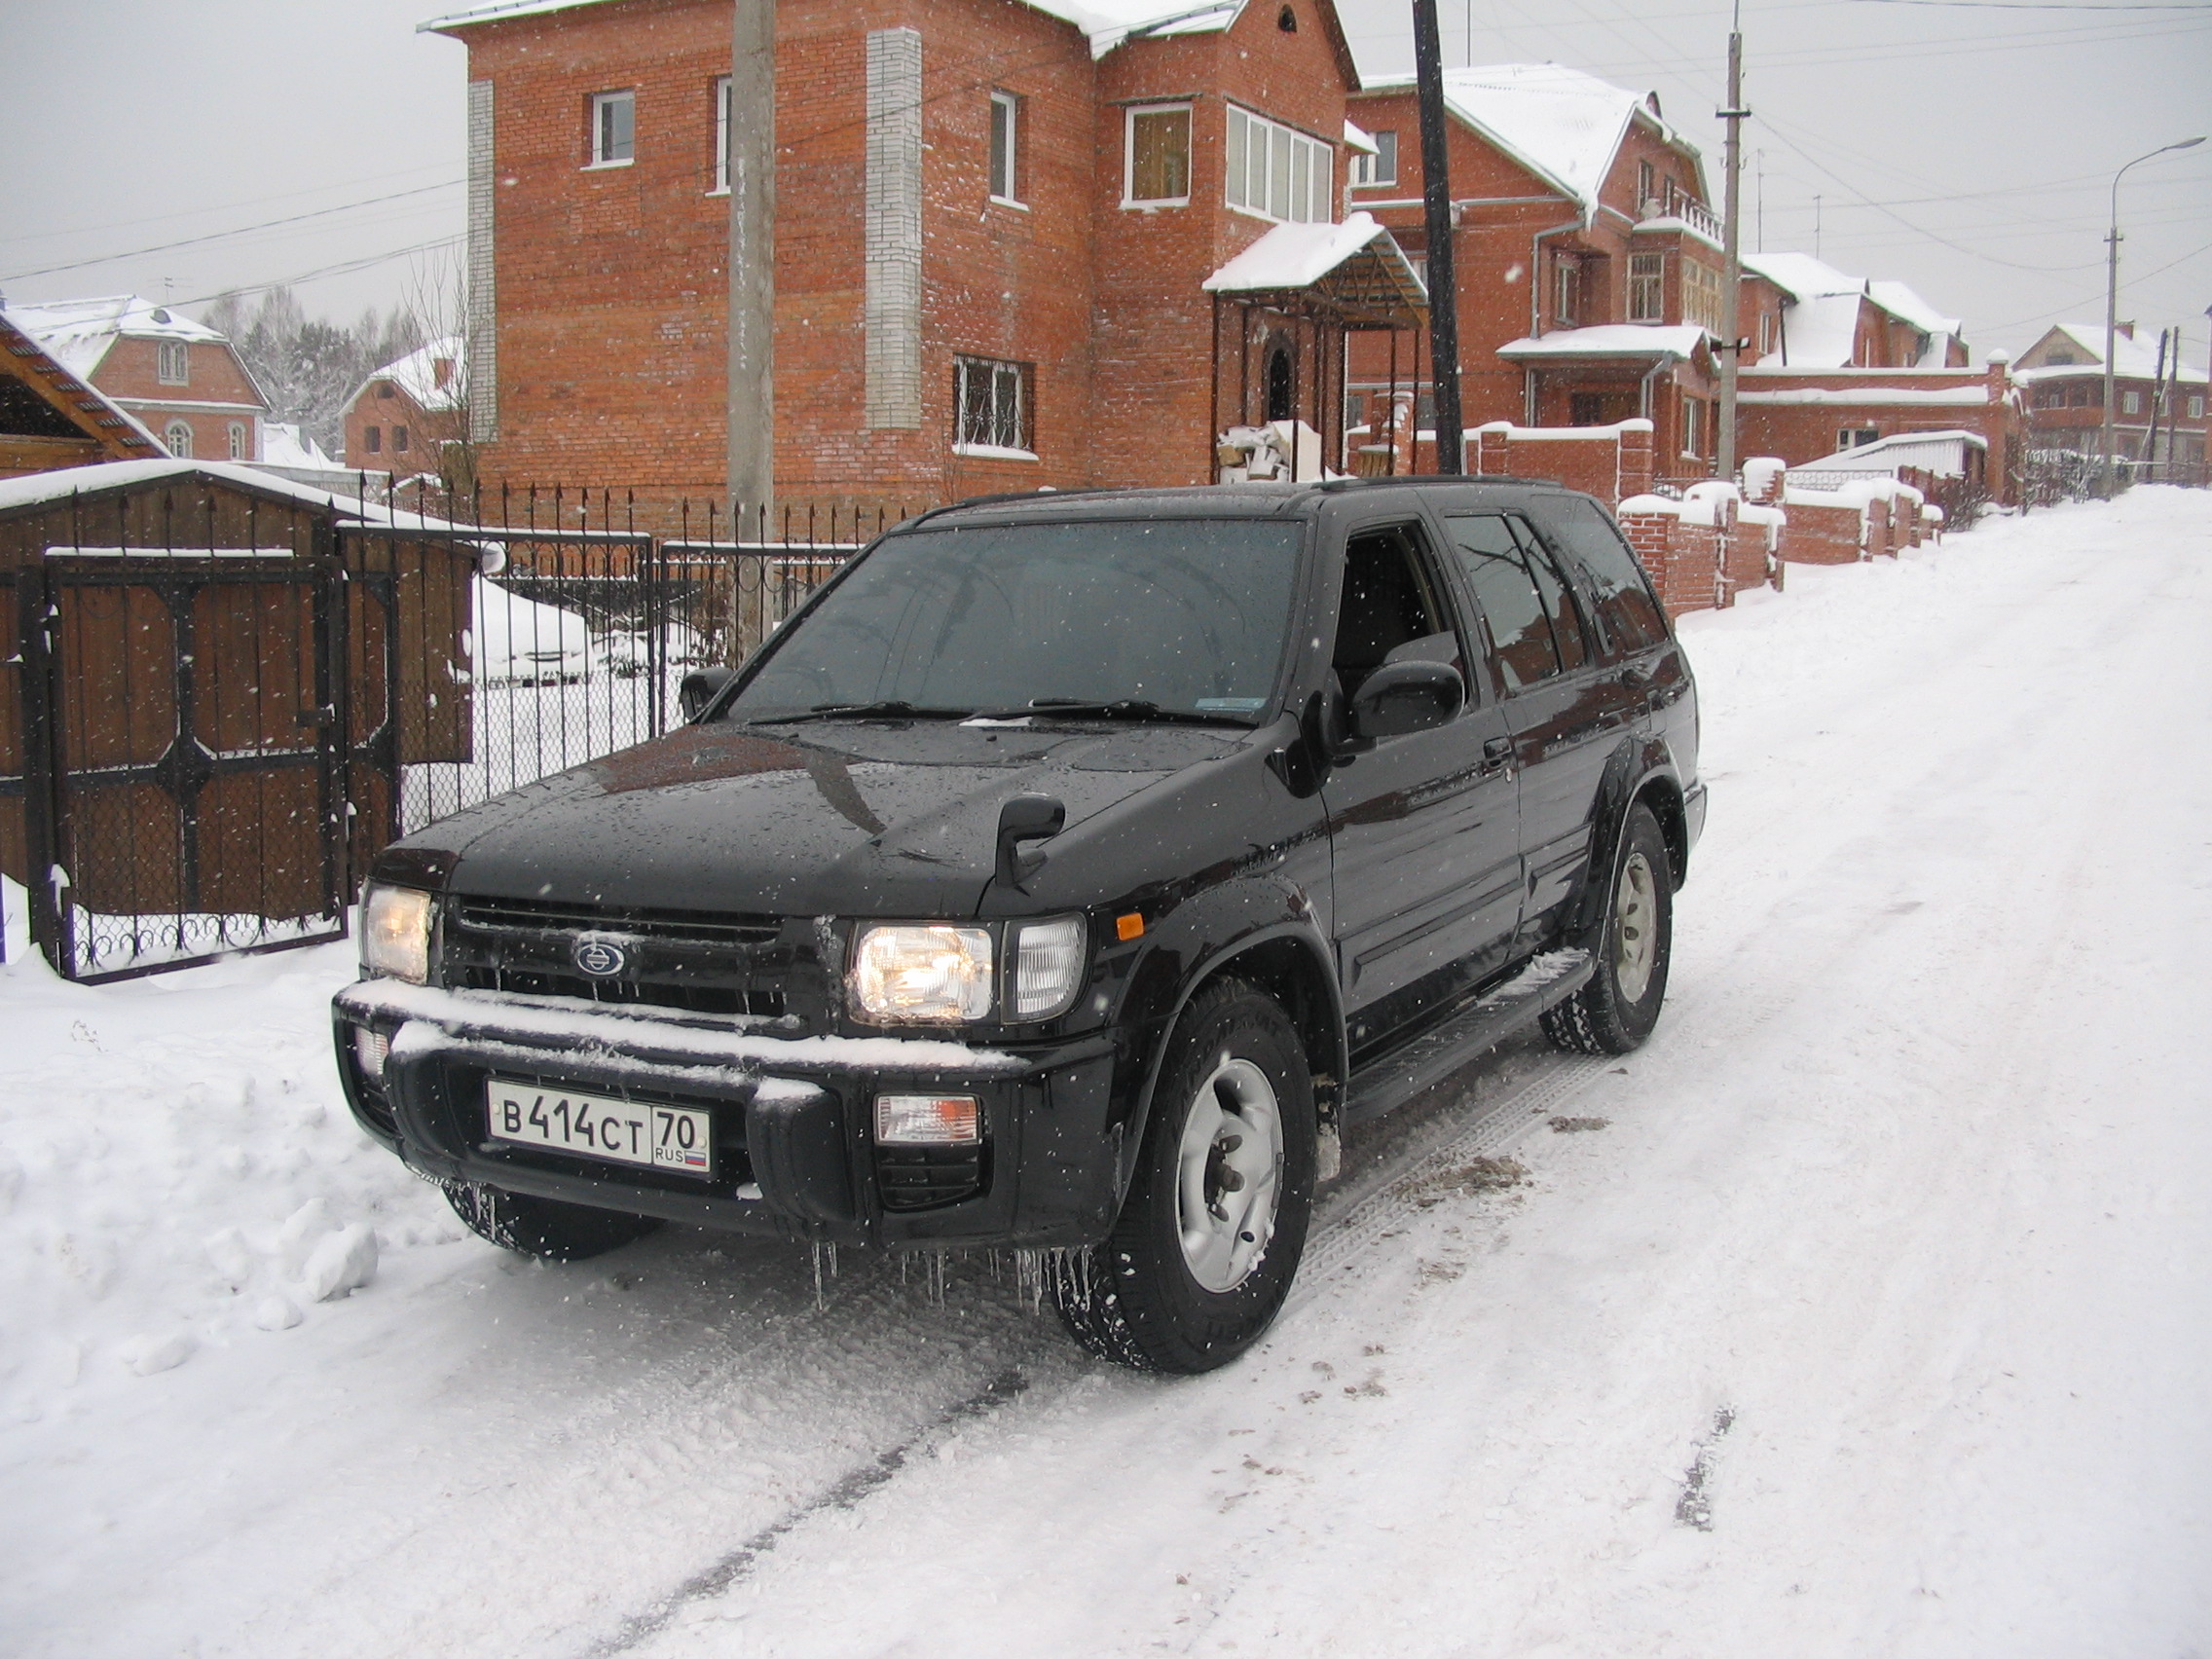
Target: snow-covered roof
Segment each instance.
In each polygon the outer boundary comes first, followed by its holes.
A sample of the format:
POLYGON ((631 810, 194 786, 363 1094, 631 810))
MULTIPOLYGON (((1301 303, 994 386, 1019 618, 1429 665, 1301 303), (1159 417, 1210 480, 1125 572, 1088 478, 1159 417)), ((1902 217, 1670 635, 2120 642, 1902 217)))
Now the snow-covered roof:
POLYGON ((1851 471, 1889 472, 1901 465, 1917 466, 1945 477, 1966 475, 1965 450, 1988 450, 1988 440, 1982 435, 1963 429, 1897 433, 1792 468, 1790 472, 1851 471))
POLYGON ((1744 270, 1771 281, 1788 299, 1781 350, 1761 361, 1810 368, 1846 367, 1854 361, 1862 299, 1929 338, 1917 367, 1942 367, 1962 320, 1943 315, 1905 283, 1890 279, 1869 279, 1845 274, 1812 255, 1793 252, 1743 253, 1744 270))
POLYGON ((1931 336, 1956 336, 1962 328, 1962 319, 1944 316, 1906 284, 1891 279, 1871 279, 1867 284, 1868 297, 1881 309, 1893 316, 1931 336))
POLYGON ((18 311, 0 308, 0 338, 5 340, 18 373, 26 381, 42 381, 47 397, 64 397, 74 403, 77 417, 87 417, 115 437, 113 447, 128 451, 141 446, 164 455, 166 449, 139 418, 111 399, 92 384, 87 374, 65 364, 60 354, 18 320, 18 311))
MULTIPOLYGON (((1446 104, 1452 113, 1514 160, 1580 203, 1586 214, 1595 212, 1600 191, 1632 122, 1643 119, 1667 142, 1696 161, 1699 151, 1659 117, 1649 96, 1556 63, 1510 63, 1445 70, 1442 77, 1446 104)), ((1411 89, 1413 77, 1401 76, 1368 82, 1369 91, 1411 89)))
POLYGON ((1373 136, 1348 119, 1344 122, 1344 142, 1348 149, 1356 153, 1379 155, 1379 149, 1373 136))
MULTIPOLYGON (((1234 24, 1248 0, 1020 0, 1024 4, 1074 25, 1088 35, 1094 57, 1101 57, 1134 35, 1160 36, 1219 32, 1234 24)), ((508 19, 555 13, 608 2, 605 0, 493 0, 441 15, 418 24, 418 31, 441 32, 508 19)))
POLYGON ((347 520, 434 530, 466 529, 441 519, 361 501, 356 497, 300 484, 244 463, 166 459, 114 461, 0 479, 0 513, 26 506, 66 500, 73 496, 161 482, 203 478, 247 491, 290 498, 304 506, 340 512, 347 520))
POLYGON ((1357 210, 1339 223, 1283 223, 1275 226, 1202 281, 1204 292, 1274 291, 1309 287, 1360 252, 1372 247, 1382 257, 1402 266, 1405 278, 1418 289, 1420 283, 1392 236, 1369 213, 1357 210))
MULTIPOLYGON (((2022 355, 2023 366, 2013 371, 2013 380, 2029 384, 2045 380, 2073 377, 2092 372, 2101 376, 2104 363, 2104 325, 2062 322, 2054 325, 2022 355), (2047 360, 2048 350, 2055 346, 2067 347, 2074 362, 2054 363, 2047 360), (2038 352, 2046 353, 2046 361, 2031 362, 2038 352)), ((2160 367, 2156 343, 2116 333, 2113 357, 2115 378, 2151 380, 2157 376, 2160 367)), ((2184 384, 2200 385, 2208 383, 2206 370, 2182 363, 2177 378, 2184 384)), ((2171 361, 2165 367, 2169 376, 2177 373, 2171 361)))
POLYGON ((297 423, 263 422, 261 463, 268 465, 306 468, 335 469, 340 467, 297 423))
POLYGON ((426 414, 458 409, 463 394, 463 339, 459 336, 446 336, 432 341, 414 351, 372 372, 348 399, 349 406, 377 382, 388 381, 426 414), (448 366, 444 380, 440 382, 438 365, 442 362, 448 366))
POLYGON ((1811 255, 1793 252, 1743 252, 1740 257, 1744 269, 1767 279, 1788 296, 1799 300, 1840 294, 1862 295, 1866 288, 1865 279, 1843 273, 1811 255))
POLYGON ((1542 357, 1619 356, 1653 357, 1669 354, 1687 361, 1711 336, 1702 325, 1607 324, 1550 332, 1539 337, 1517 339, 1497 349, 1497 356, 1515 360, 1542 357))
POLYGON ((38 342, 63 367, 80 379, 90 378, 116 340, 122 337, 174 339, 197 343, 228 344, 225 336, 174 311, 155 305, 133 294, 9 307, 8 313, 16 325, 38 342))
POLYGON ((1788 406, 1874 406, 1972 407, 1988 405, 1992 400, 1986 382, 1944 387, 1873 385, 1786 387, 1769 390, 1747 388, 1739 391, 1739 401, 1747 405, 1788 406))

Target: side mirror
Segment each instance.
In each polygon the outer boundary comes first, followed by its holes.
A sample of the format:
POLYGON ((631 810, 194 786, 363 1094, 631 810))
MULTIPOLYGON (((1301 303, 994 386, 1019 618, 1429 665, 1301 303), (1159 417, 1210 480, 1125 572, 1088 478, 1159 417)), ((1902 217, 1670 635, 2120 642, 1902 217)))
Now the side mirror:
POLYGON ((681 682, 679 697, 681 710, 686 722, 695 721, 735 676, 735 670, 719 666, 695 670, 686 674, 681 682))
POLYGON ((1060 833, 1066 823, 1066 808, 1060 800, 1049 796, 1023 794, 1012 797, 1002 806, 996 839, 996 876, 1003 884, 1018 888, 1046 862, 1043 853, 1022 850, 1025 843, 1049 839, 1060 833))
POLYGON ((1437 728, 1455 719, 1465 702, 1465 686, 1459 672, 1450 665, 1418 659, 1384 664, 1368 676, 1350 700, 1349 722, 1353 739, 1370 740, 1437 728))

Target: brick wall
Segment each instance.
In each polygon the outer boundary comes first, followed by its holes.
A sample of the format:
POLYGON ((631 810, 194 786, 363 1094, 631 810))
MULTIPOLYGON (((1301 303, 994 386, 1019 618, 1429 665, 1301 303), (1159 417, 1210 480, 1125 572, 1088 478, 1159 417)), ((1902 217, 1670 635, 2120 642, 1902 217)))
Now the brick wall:
POLYGON ((115 340, 91 377, 92 384, 138 419, 164 443, 171 425, 180 423, 192 432, 191 455, 196 459, 225 461, 233 457, 232 427, 241 428, 244 460, 259 457, 260 422, 267 413, 260 393, 227 343, 187 342, 187 385, 164 385, 159 376, 159 341, 126 336, 115 340))
POLYGON ((1465 461, 1467 472, 1553 481, 1592 495, 1610 505, 1649 490, 1652 482, 1651 423, 1632 419, 1611 426, 1571 428, 1518 427, 1499 421, 1469 431, 1465 461))

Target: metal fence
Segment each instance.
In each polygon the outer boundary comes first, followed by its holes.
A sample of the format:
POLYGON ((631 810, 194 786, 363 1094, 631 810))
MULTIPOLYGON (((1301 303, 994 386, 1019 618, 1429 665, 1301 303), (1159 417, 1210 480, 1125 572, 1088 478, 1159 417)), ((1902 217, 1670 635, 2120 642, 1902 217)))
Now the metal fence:
POLYGON ((138 502, 102 537, 62 539, 0 575, 0 622, 22 643, 13 688, 0 672, 0 853, 29 893, 33 940, 63 976, 90 983, 343 936, 350 898, 385 843, 508 790, 662 734, 681 720, 679 687, 694 668, 738 662, 864 543, 903 515, 888 507, 733 511, 723 502, 613 492, 523 491, 361 508, 298 509, 278 535, 169 501, 138 502))

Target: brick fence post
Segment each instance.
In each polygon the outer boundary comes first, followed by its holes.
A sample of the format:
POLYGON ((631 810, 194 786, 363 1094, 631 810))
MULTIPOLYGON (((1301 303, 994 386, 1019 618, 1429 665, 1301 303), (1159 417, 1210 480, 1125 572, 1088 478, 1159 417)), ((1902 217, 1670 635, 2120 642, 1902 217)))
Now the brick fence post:
POLYGON ((1638 418, 1622 422, 1618 426, 1617 478, 1616 503, 1651 490, 1654 474, 1653 442, 1653 424, 1649 420, 1638 418))

